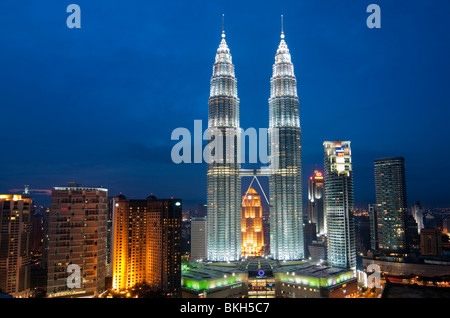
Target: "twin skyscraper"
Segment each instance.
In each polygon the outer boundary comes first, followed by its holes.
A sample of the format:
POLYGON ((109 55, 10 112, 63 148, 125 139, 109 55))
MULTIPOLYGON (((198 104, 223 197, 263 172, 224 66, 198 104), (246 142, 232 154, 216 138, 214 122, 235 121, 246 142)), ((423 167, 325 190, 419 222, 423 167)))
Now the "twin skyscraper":
MULTIPOLYGON (((269 118, 268 141, 270 164, 277 162, 276 166, 257 174, 269 176, 270 210, 270 243, 271 257, 278 260, 295 260, 304 258, 301 156, 301 132, 299 116, 299 99, 297 95, 297 83, 289 50, 285 41, 285 36, 282 29, 280 43, 276 52, 271 81, 271 92, 269 100, 269 118)), ((207 259, 211 261, 236 261, 241 259, 241 178, 243 174, 239 158, 241 143, 240 137, 239 102, 235 70, 229 48, 225 39, 225 31, 222 31, 222 39, 216 54, 211 81, 209 104, 208 131, 219 131, 219 138, 223 138, 219 160, 207 163, 207 259)))

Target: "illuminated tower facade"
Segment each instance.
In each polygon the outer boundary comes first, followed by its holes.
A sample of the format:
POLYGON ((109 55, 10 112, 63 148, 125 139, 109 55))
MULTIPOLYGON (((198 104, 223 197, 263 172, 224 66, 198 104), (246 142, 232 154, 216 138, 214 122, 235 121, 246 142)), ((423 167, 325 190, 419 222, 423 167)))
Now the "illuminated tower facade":
POLYGON ((322 234, 326 234, 326 226, 324 204, 324 179, 322 173, 316 170, 314 173, 314 176, 311 176, 308 182, 308 220, 311 222, 316 224, 317 233, 322 234))
POLYGON ((15 297, 26 297, 30 296, 30 274, 31 258, 30 260, 32 226, 33 202, 32 198, 26 195, 0 195, 0 290, 15 297))
POLYGON ((263 222, 261 199, 260 195, 252 188, 250 188, 245 196, 241 197, 243 201, 242 206, 241 233, 242 243, 242 256, 262 256, 263 254, 264 243, 263 222))
POLYGON ((324 141, 325 193, 326 217, 327 225, 328 247, 328 263, 333 266, 352 269, 356 269, 356 252, 354 222, 353 217, 354 205, 353 182, 350 141, 324 141))
POLYGON ((378 247, 381 252, 392 254, 401 254, 407 251, 406 240, 406 218, 407 212, 406 189, 404 158, 400 157, 391 157, 391 158, 374 159, 375 185, 377 209, 378 239, 378 247))
POLYGON ((237 81, 230 51, 225 40, 225 32, 222 32, 222 40, 216 54, 210 88, 208 128, 210 139, 207 148, 209 156, 207 162, 207 259, 213 261, 235 261, 241 259, 241 181, 239 173, 240 166, 239 161, 239 149, 240 145, 239 136, 239 100, 237 94, 237 81))
POLYGON ((269 177, 270 207, 270 242, 271 256, 278 260, 294 260, 304 258, 302 195, 301 135, 299 112, 299 99, 297 95, 297 84, 290 53, 284 38, 284 33, 281 33, 281 41, 277 50, 273 67, 273 74, 271 78, 271 92, 269 100, 269 128, 270 158, 273 168, 269 177))
POLYGON ((166 297, 181 297, 181 200, 173 199, 157 199, 153 196, 149 196, 146 200, 127 200, 125 196, 120 195, 113 198, 113 242, 113 289, 118 290, 125 290, 130 289, 134 286, 145 282, 166 297))

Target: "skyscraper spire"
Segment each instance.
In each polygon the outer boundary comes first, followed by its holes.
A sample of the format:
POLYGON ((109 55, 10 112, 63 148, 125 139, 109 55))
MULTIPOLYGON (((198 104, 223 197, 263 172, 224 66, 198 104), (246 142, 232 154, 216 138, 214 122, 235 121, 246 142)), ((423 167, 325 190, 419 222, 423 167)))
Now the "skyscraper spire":
POLYGON ((225 38, 225 34, 224 23, 224 14, 222 14, 222 38, 225 38))
POLYGON ((222 22, 222 39, 216 55, 211 81, 209 102, 208 133, 212 133, 214 137, 207 146, 210 154, 214 151, 216 161, 207 162, 207 204, 208 208, 207 223, 207 259, 213 261, 238 261, 241 257, 241 181, 239 173, 240 165, 238 161, 239 151, 239 101, 237 93, 237 83, 231 54, 225 39, 224 22, 222 22), (224 146, 219 149, 213 147, 219 143, 224 146), (218 151, 222 154, 217 155, 218 151))
POLYGON ((271 144, 270 162, 278 162, 278 169, 273 171, 269 178, 270 208, 270 226, 271 232, 270 237, 272 257, 278 260, 292 260, 304 258, 302 207, 302 175, 301 152, 301 132, 299 116, 299 100, 297 94, 297 83, 289 50, 284 39, 283 21, 282 17, 281 40, 275 56, 275 62, 273 66, 273 74, 271 80, 271 94, 269 100, 269 140, 271 144))

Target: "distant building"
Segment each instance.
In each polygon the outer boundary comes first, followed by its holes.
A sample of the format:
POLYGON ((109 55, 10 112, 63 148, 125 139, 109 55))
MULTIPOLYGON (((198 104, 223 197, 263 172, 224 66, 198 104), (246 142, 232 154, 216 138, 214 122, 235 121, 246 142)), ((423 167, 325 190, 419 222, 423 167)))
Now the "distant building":
POLYGON ((378 249, 378 228, 377 221, 378 223, 377 212, 377 208, 376 204, 369 204, 368 206, 369 220, 370 241, 370 248, 373 252, 374 251, 378 249))
POLYGON ((354 207, 353 180, 350 141, 324 141, 325 193, 326 218, 327 228, 328 248, 327 255, 329 264, 333 266, 352 269, 356 269, 356 257, 355 236, 354 221, 353 217, 354 207))
POLYGON ((30 274, 32 234, 33 199, 26 194, 22 195, 0 195, 0 290, 4 293, 17 297, 26 297, 30 296, 30 274))
POLYGON ((423 228, 420 233, 420 249, 422 255, 439 256, 442 254, 442 235, 441 231, 437 229, 423 228))
POLYGON ((107 221, 108 190, 103 188, 87 187, 71 182, 66 186, 54 187, 52 191, 51 206, 48 224, 48 256, 47 297, 76 297, 97 296, 105 290, 107 221))
MULTIPOLYGON (((113 198, 109 196, 108 201, 107 226, 106 249, 106 277, 112 278, 112 267, 113 245, 113 198)), ((110 288, 112 286, 106 286, 110 288)))
POLYGON ((317 232, 319 234, 326 234, 326 219, 324 201, 324 181, 322 173, 316 170, 313 175, 308 181, 308 220, 311 222, 316 224, 317 232))
POLYGON ((264 253, 264 244, 263 221, 261 201, 261 196, 251 187, 247 192, 245 196, 242 197, 243 201, 242 206, 241 225, 242 255, 243 257, 250 256, 262 256, 264 253))
POLYGON ((114 198, 113 222, 114 234, 113 273, 113 289, 118 290, 129 290, 137 284, 146 283, 166 297, 181 297, 180 283, 181 279, 181 199, 158 199, 151 195, 145 200, 137 200, 127 199, 122 194, 114 198))
POLYGON ((374 162, 375 170, 375 183, 377 210, 378 240, 379 251, 392 256, 401 257, 407 252, 406 231, 406 222, 407 208, 404 158, 400 157, 393 157, 389 158, 376 159, 374 162))
POLYGON ((206 217, 191 218, 191 249, 190 258, 195 261, 202 260, 206 260, 207 254, 207 247, 206 242, 207 236, 206 229, 207 231, 206 217))
POLYGON ((189 256, 191 252, 191 235, 192 237, 191 230, 191 217, 187 218, 184 217, 186 216, 182 216, 181 227, 181 254, 184 256, 189 256))
POLYGON ((364 215, 354 216, 355 230, 355 241, 356 249, 357 253, 365 253, 369 250, 371 246, 370 227, 370 220, 368 216, 364 215))
POLYGON ((207 204, 198 204, 197 209, 194 214, 195 217, 206 217, 207 215, 207 204))
POLYGON ((314 223, 309 222, 304 224, 303 229, 304 236, 305 252, 305 258, 308 258, 312 255, 310 255, 308 247, 315 241, 317 237, 316 224, 314 223))
POLYGON ((270 216, 269 209, 265 209, 263 206, 263 220, 262 218, 263 226, 264 248, 264 256, 266 256, 270 255, 270 216))
POLYGON ((34 215, 32 219, 32 246, 31 251, 32 249, 33 253, 37 253, 41 254, 42 253, 43 245, 43 216, 41 215, 38 216, 34 215))
POLYGON ((424 210, 421 205, 420 201, 419 201, 411 208, 412 215, 414 218, 417 224, 418 230, 418 234, 424 227, 424 210))
POLYGON ((405 222, 406 230, 405 234, 407 250, 409 252, 415 252, 420 250, 420 237, 418 229, 418 226, 413 216, 413 215, 408 212, 406 215, 405 222))
POLYGON ((322 260, 326 260, 327 258, 327 251, 326 240, 324 236, 321 236, 321 239, 315 240, 308 246, 309 256, 313 260, 319 261, 322 260))

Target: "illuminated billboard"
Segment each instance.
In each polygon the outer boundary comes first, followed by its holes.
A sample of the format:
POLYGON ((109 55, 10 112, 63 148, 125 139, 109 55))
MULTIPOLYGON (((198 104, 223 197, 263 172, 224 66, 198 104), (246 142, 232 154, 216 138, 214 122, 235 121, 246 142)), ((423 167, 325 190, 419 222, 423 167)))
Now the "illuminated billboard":
POLYGON ((345 155, 344 148, 336 148, 335 150, 335 154, 338 156, 343 156, 345 155))

